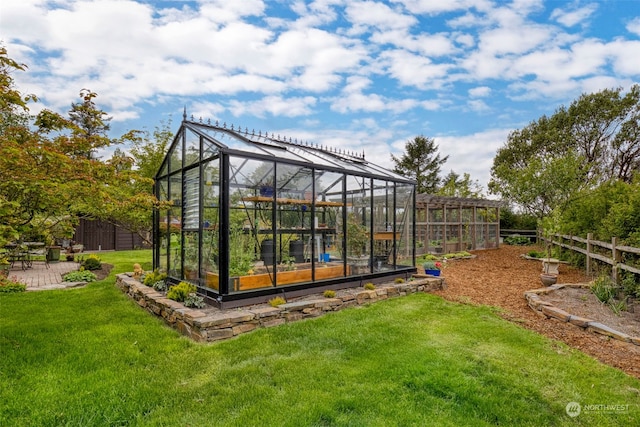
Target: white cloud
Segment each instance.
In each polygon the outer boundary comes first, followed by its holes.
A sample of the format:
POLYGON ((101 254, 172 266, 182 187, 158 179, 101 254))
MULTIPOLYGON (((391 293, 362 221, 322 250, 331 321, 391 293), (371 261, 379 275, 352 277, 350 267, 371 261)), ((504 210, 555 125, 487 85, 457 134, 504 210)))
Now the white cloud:
POLYGON ((491 93, 491 88, 487 86, 481 86, 470 89, 468 92, 470 97, 475 98, 488 97, 491 93))
POLYGON ((471 100, 467 101, 467 104, 469 108, 470 109, 477 112, 485 112, 490 110, 490 107, 483 100, 475 99, 476 100, 471 100))
POLYGON ((384 51, 380 56, 387 69, 390 76, 398 80, 401 84, 409 86, 415 86, 422 89, 429 88, 441 88, 446 80, 447 72, 452 68, 452 64, 440 63, 434 63, 428 58, 413 54, 409 52, 401 50, 384 51))
POLYGON ((604 45, 604 50, 610 57, 614 67, 614 71, 624 77, 631 77, 637 80, 640 75, 640 41, 636 40, 624 40, 618 39, 604 45))
POLYGON ((640 36, 640 17, 638 17, 631 19, 626 25, 626 29, 630 32, 636 35, 640 36))
POLYGON ((301 97, 293 97, 285 98, 278 96, 269 96, 256 101, 242 102, 234 100, 230 102, 229 109, 233 115, 239 117, 247 114, 259 117, 264 117, 266 113, 273 116, 292 117, 302 116, 311 114, 312 108, 317 102, 316 98, 311 96, 301 97))
POLYGON ((468 135, 452 136, 437 136, 433 138, 438 145, 440 153, 444 156, 448 155, 449 159, 443 166, 443 174, 453 169, 457 174, 469 173, 472 179, 477 180, 483 186, 486 191, 490 176, 490 170, 495 156, 498 149, 503 146, 507 139, 509 133, 513 129, 490 129, 468 135))
POLYGON ((401 13, 382 3, 370 1, 359 1, 355 2, 348 2, 345 12, 346 17, 353 25, 352 34, 360 34, 367 31, 371 28, 382 31, 401 29, 406 29, 414 25, 417 21, 415 17, 401 13))
POLYGON ((567 27, 572 27, 587 20, 593 13, 597 10, 598 6, 595 2, 582 7, 570 10, 566 10, 558 8, 554 9, 550 15, 551 19, 554 19, 558 22, 567 27))
POLYGON ((492 6, 492 2, 488 0, 450 0, 444 1, 422 0, 393 0, 393 2, 401 4, 413 13, 422 14, 428 14, 435 15, 443 13, 461 10, 474 9, 481 11, 489 10, 492 6))

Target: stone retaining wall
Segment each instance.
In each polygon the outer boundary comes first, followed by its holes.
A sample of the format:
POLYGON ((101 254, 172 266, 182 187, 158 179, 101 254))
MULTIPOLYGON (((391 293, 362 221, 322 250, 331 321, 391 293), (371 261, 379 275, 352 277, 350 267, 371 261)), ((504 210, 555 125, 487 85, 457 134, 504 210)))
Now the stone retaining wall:
POLYGON ((545 295, 557 290, 567 287, 580 288, 589 288, 589 285, 583 284, 556 284, 549 287, 526 291, 523 295, 527 301, 529 306, 534 310, 541 313, 548 318, 552 318, 560 321, 569 323, 595 333, 607 336, 618 340, 635 344, 640 346, 640 337, 634 337, 622 332, 617 331, 599 322, 571 314, 555 306, 549 302, 542 300, 539 295, 545 295))
POLYGON ((226 309, 209 308, 201 309, 188 308, 178 302, 168 299, 165 294, 144 285, 127 274, 118 274, 115 284, 139 305, 151 313, 164 319, 166 323, 184 335, 198 342, 214 341, 229 338, 258 328, 275 326, 320 315, 345 308, 374 302, 393 297, 402 296, 418 292, 430 292, 444 287, 444 279, 425 275, 414 275, 414 280, 399 284, 379 285, 373 290, 366 290, 359 288, 346 291, 337 291, 338 296, 334 298, 326 298, 322 296, 309 296, 274 307, 263 305, 244 308, 226 309))

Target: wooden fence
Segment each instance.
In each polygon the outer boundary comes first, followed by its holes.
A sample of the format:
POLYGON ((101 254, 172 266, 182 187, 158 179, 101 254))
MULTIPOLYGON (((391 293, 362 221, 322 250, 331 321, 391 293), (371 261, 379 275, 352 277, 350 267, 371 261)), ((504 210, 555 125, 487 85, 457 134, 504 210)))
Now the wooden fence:
MULTIPOLYGON (((610 243, 594 240, 592 233, 589 233, 586 239, 581 237, 558 234, 554 234, 551 243, 556 246, 583 254, 586 258, 586 271, 587 275, 591 275, 593 268, 593 260, 597 260, 612 266, 612 277, 617 284, 620 271, 627 271, 635 274, 640 275, 640 268, 625 263, 625 258, 624 254, 630 254, 629 258, 634 259, 640 256, 640 248, 633 247, 629 246, 619 245, 617 237, 613 237, 610 243)), ((545 241, 546 239, 540 238, 545 241)))

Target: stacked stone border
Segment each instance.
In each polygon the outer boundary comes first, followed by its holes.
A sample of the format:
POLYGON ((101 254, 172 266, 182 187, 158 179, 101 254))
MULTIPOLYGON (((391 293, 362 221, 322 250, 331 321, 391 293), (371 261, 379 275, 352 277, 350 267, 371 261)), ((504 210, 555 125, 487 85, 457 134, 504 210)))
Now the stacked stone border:
POLYGON ((368 304, 389 298, 403 296, 418 292, 430 292, 445 288, 444 279, 427 275, 415 274, 413 280, 398 284, 379 285, 373 290, 366 290, 362 288, 351 289, 344 292, 339 291, 340 296, 329 298, 314 295, 305 297, 274 307, 264 305, 230 309, 207 308, 203 309, 187 308, 181 303, 168 299, 165 294, 143 284, 126 273, 117 275, 116 286, 138 304, 152 314, 162 318, 168 325, 197 342, 208 342, 226 339, 260 328, 272 327, 303 319, 317 317, 327 313, 354 306, 368 304))
POLYGON ((540 295, 546 295, 554 291, 566 288, 589 288, 591 285, 578 283, 580 284, 558 284, 543 288, 526 291, 524 296, 528 303, 529 307, 547 317, 555 319, 562 322, 566 322, 591 332, 602 335, 625 342, 632 343, 640 346, 640 337, 631 336, 613 329, 599 322, 575 315, 569 313, 540 298, 540 295))

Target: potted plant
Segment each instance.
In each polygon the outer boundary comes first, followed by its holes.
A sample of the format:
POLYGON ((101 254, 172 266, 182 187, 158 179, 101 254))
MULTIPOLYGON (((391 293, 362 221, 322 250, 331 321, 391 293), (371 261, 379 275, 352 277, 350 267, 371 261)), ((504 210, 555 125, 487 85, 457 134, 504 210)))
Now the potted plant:
POLYGON ((440 273, 443 266, 441 262, 437 261, 426 261, 423 263, 423 267, 425 270, 425 274, 428 274, 434 276, 440 276, 440 273))

